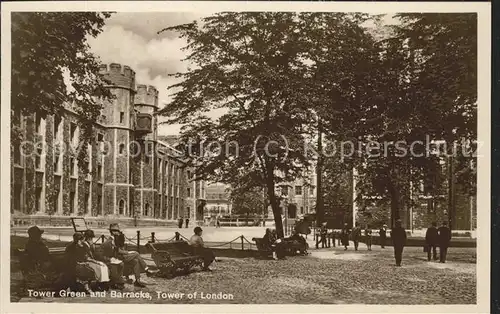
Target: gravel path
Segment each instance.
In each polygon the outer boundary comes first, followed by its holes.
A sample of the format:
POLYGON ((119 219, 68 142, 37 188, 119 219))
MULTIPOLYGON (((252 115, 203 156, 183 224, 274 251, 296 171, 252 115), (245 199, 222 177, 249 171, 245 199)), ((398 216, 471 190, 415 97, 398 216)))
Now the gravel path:
MULTIPOLYGON (((116 303, 241 303, 364 304, 474 304, 476 300, 476 269, 474 249, 458 248, 449 250, 449 261, 445 264, 427 261, 421 248, 405 248, 402 267, 395 267, 392 247, 382 250, 377 246, 374 251, 369 252, 364 248, 357 252, 351 250, 344 252, 342 248, 313 250, 311 256, 301 257, 292 257, 279 261, 248 258, 242 259, 218 258, 213 268, 213 272, 202 272, 197 270, 189 274, 171 279, 155 278, 148 278, 149 287, 141 290, 150 293, 134 297, 117 295, 111 296, 109 292, 106 296, 77 298, 44 298, 43 302, 116 303), (166 293, 162 297, 158 292, 166 293)), ((12 301, 31 302, 40 302, 40 299, 23 296, 19 286, 19 274, 13 273, 11 287, 16 296, 12 301)), ((128 284, 125 292, 137 292, 142 291, 128 284)))

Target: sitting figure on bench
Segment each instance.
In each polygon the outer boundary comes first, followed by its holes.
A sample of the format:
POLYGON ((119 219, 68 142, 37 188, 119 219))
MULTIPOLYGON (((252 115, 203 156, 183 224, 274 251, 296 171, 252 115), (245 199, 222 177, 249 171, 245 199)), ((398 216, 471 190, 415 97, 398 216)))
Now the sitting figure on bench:
POLYGON ((105 259, 111 264, 121 264, 117 261, 121 261, 123 264, 122 273, 132 272, 135 277, 134 285, 138 287, 145 287, 145 284, 141 280, 141 273, 145 272, 148 274, 153 273, 148 267, 143 259, 138 252, 125 250, 124 243, 124 236, 120 229, 118 224, 114 223, 109 228, 111 235, 103 245, 103 254, 105 259))
POLYGON ((28 287, 34 289, 43 287, 57 280, 58 276, 53 267, 49 253, 49 249, 42 240, 42 235, 44 231, 37 226, 33 226, 28 229, 29 238, 24 251, 24 258, 21 259, 21 265, 26 282, 28 287))
POLYGON ((110 282, 109 271, 108 267, 105 263, 98 260, 96 255, 95 248, 93 241, 95 235, 94 231, 89 229, 84 232, 83 237, 84 235, 84 240, 82 244, 85 249, 85 261, 87 262, 87 266, 91 268, 95 274, 96 282, 101 286, 110 282))
POLYGON ((264 245, 271 251, 273 255, 273 259, 277 260, 278 259, 284 259, 285 255, 283 247, 283 242, 279 239, 277 237, 276 231, 271 229, 267 228, 263 240, 264 245))
POLYGON ((92 265, 91 256, 90 256, 88 247, 84 243, 84 235, 77 231, 73 236, 73 242, 68 245, 65 250, 65 258, 67 267, 66 272, 66 278, 68 286, 73 289, 77 289, 77 285, 82 286, 85 292, 91 293, 92 291, 89 285, 99 280, 98 276, 92 265))
POLYGON ((189 243, 193 249, 193 253, 197 255, 202 256, 204 260, 203 269, 205 271, 212 271, 209 267, 215 259, 215 255, 214 255, 213 251, 208 248, 204 247, 204 243, 202 237, 202 232, 203 232, 202 228, 198 226, 194 228, 194 235, 190 238, 189 243))
POLYGON ((34 226, 28 229, 29 238, 25 248, 25 252, 26 256, 25 265, 26 269, 31 270, 38 270, 42 271, 51 269, 49 250, 47 246, 43 243, 41 237, 44 231, 37 226, 34 226))

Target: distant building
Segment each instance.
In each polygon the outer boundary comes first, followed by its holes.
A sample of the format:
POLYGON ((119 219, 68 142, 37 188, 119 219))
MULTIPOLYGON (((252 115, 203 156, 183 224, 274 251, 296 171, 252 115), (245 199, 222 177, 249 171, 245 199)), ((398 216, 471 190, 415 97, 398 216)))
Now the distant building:
POLYGON ((220 183, 211 183, 206 185, 206 208, 205 217, 208 217, 230 215, 232 210, 232 205, 230 199, 230 194, 228 190, 228 186, 224 184, 220 183))
POLYGON ((154 86, 135 85, 135 73, 131 68, 114 63, 101 68, 101 72, 111 83, 110 90, 116 97, 113 101, 103 103, 102 115, 92 128, 93 143, 87 147, 88 156, 82 168, 78 166, 75 153, 79 143, 80 128, 77 115, 69 104, 63 116, 41 115, 21 116, 19 108, 12 107, 14 114, 19 115, 19 125, 12 125, 22 131, 22 141, 14 143, 11 148, 11 215, 13 224, 26 223, 51 224, 66 223, 68 216, 83 216, 92 220, 103 221, 107 219, 120 220, 126 224, 138 219, 142 221, 174 221, 180 216, 190 217, 194 220, 202 220, 196 209, 204 202, 204 181, 192 181, 191 169, 185 167, 185 161, 177 157, 177 151, 172 145, 159 139, 157 132, 158 91, 154 86), (28 156, 26 146, 36 147, 28 156), (88 169, 88 173, 83 172, 84 168, 88 169))

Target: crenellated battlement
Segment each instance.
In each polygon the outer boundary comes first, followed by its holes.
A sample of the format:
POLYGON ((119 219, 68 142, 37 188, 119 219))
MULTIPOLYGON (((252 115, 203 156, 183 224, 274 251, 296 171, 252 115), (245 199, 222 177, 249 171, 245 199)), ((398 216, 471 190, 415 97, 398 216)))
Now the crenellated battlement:
POLYGON ((135 105, 148 105, 158 107, 158 96, 159 92, 155 86, 140 84, 138 85, 137 86, 137 91, 135 97, 135 105))
POLYGON ((101 65, 99 69, 99 73, 103 75, 107 79, 115 86, 134 90, 135 86, 135 72, 129 66, 116 63, 110 63, 109 65, 105 64, 101 65))

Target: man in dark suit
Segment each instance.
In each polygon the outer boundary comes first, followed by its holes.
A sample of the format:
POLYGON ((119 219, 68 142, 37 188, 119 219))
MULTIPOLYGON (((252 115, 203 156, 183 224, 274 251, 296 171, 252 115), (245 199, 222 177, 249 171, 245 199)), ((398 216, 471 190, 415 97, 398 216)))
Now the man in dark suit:
POLYGON ((395 224, 395 226, 391 231, 391 238, 393 243, 394 249, 395 254, 396 266, 400 267, 401 266, 402 256, 403 250, 406 243, 407 238, 405 229, 403 228, 401 224, 401 220, 398 219, 395 224))
POLYGON ((108 258, 109 262, 108 263, 115 264, 116 260, 123 262, 125 272, 131 271, 135 277, 134 285, 138 287, 145 287, 145 284, 141 280, 141 273, 145 271, 148 275, 158 271, 150 270, 143 259, 138 252, 125 250, 124 245, 124 236, 120 229, 118 224, 110 224, 110 229, 111 236, 103 245, 103 255, 108 258))
POLYGON ((448 227, 448 222, 444 221, 441 227, 437 230, 438 234, 438 243, 440 250, 440 263, 445 263, 446 261, 446 257, 448 248, 450 244, 451 238, 451 231, 448 227))
POLYGON ((425 236, 427 254, 428 260, 429 262, 431 259, 431 251, 432 249, 432 254, 433 260, 437 260, 437 250, 436 250, 438 242, 438 229, 435 227, 437 226, 436 222, 432 222, 432 226, 428 228, 426 232, 426 238, 425 236))
POLYGON ((385 247, 386 238, 387 226, 385 223, 379 231, 379 236, 381 248, 384 249, 385 247))

